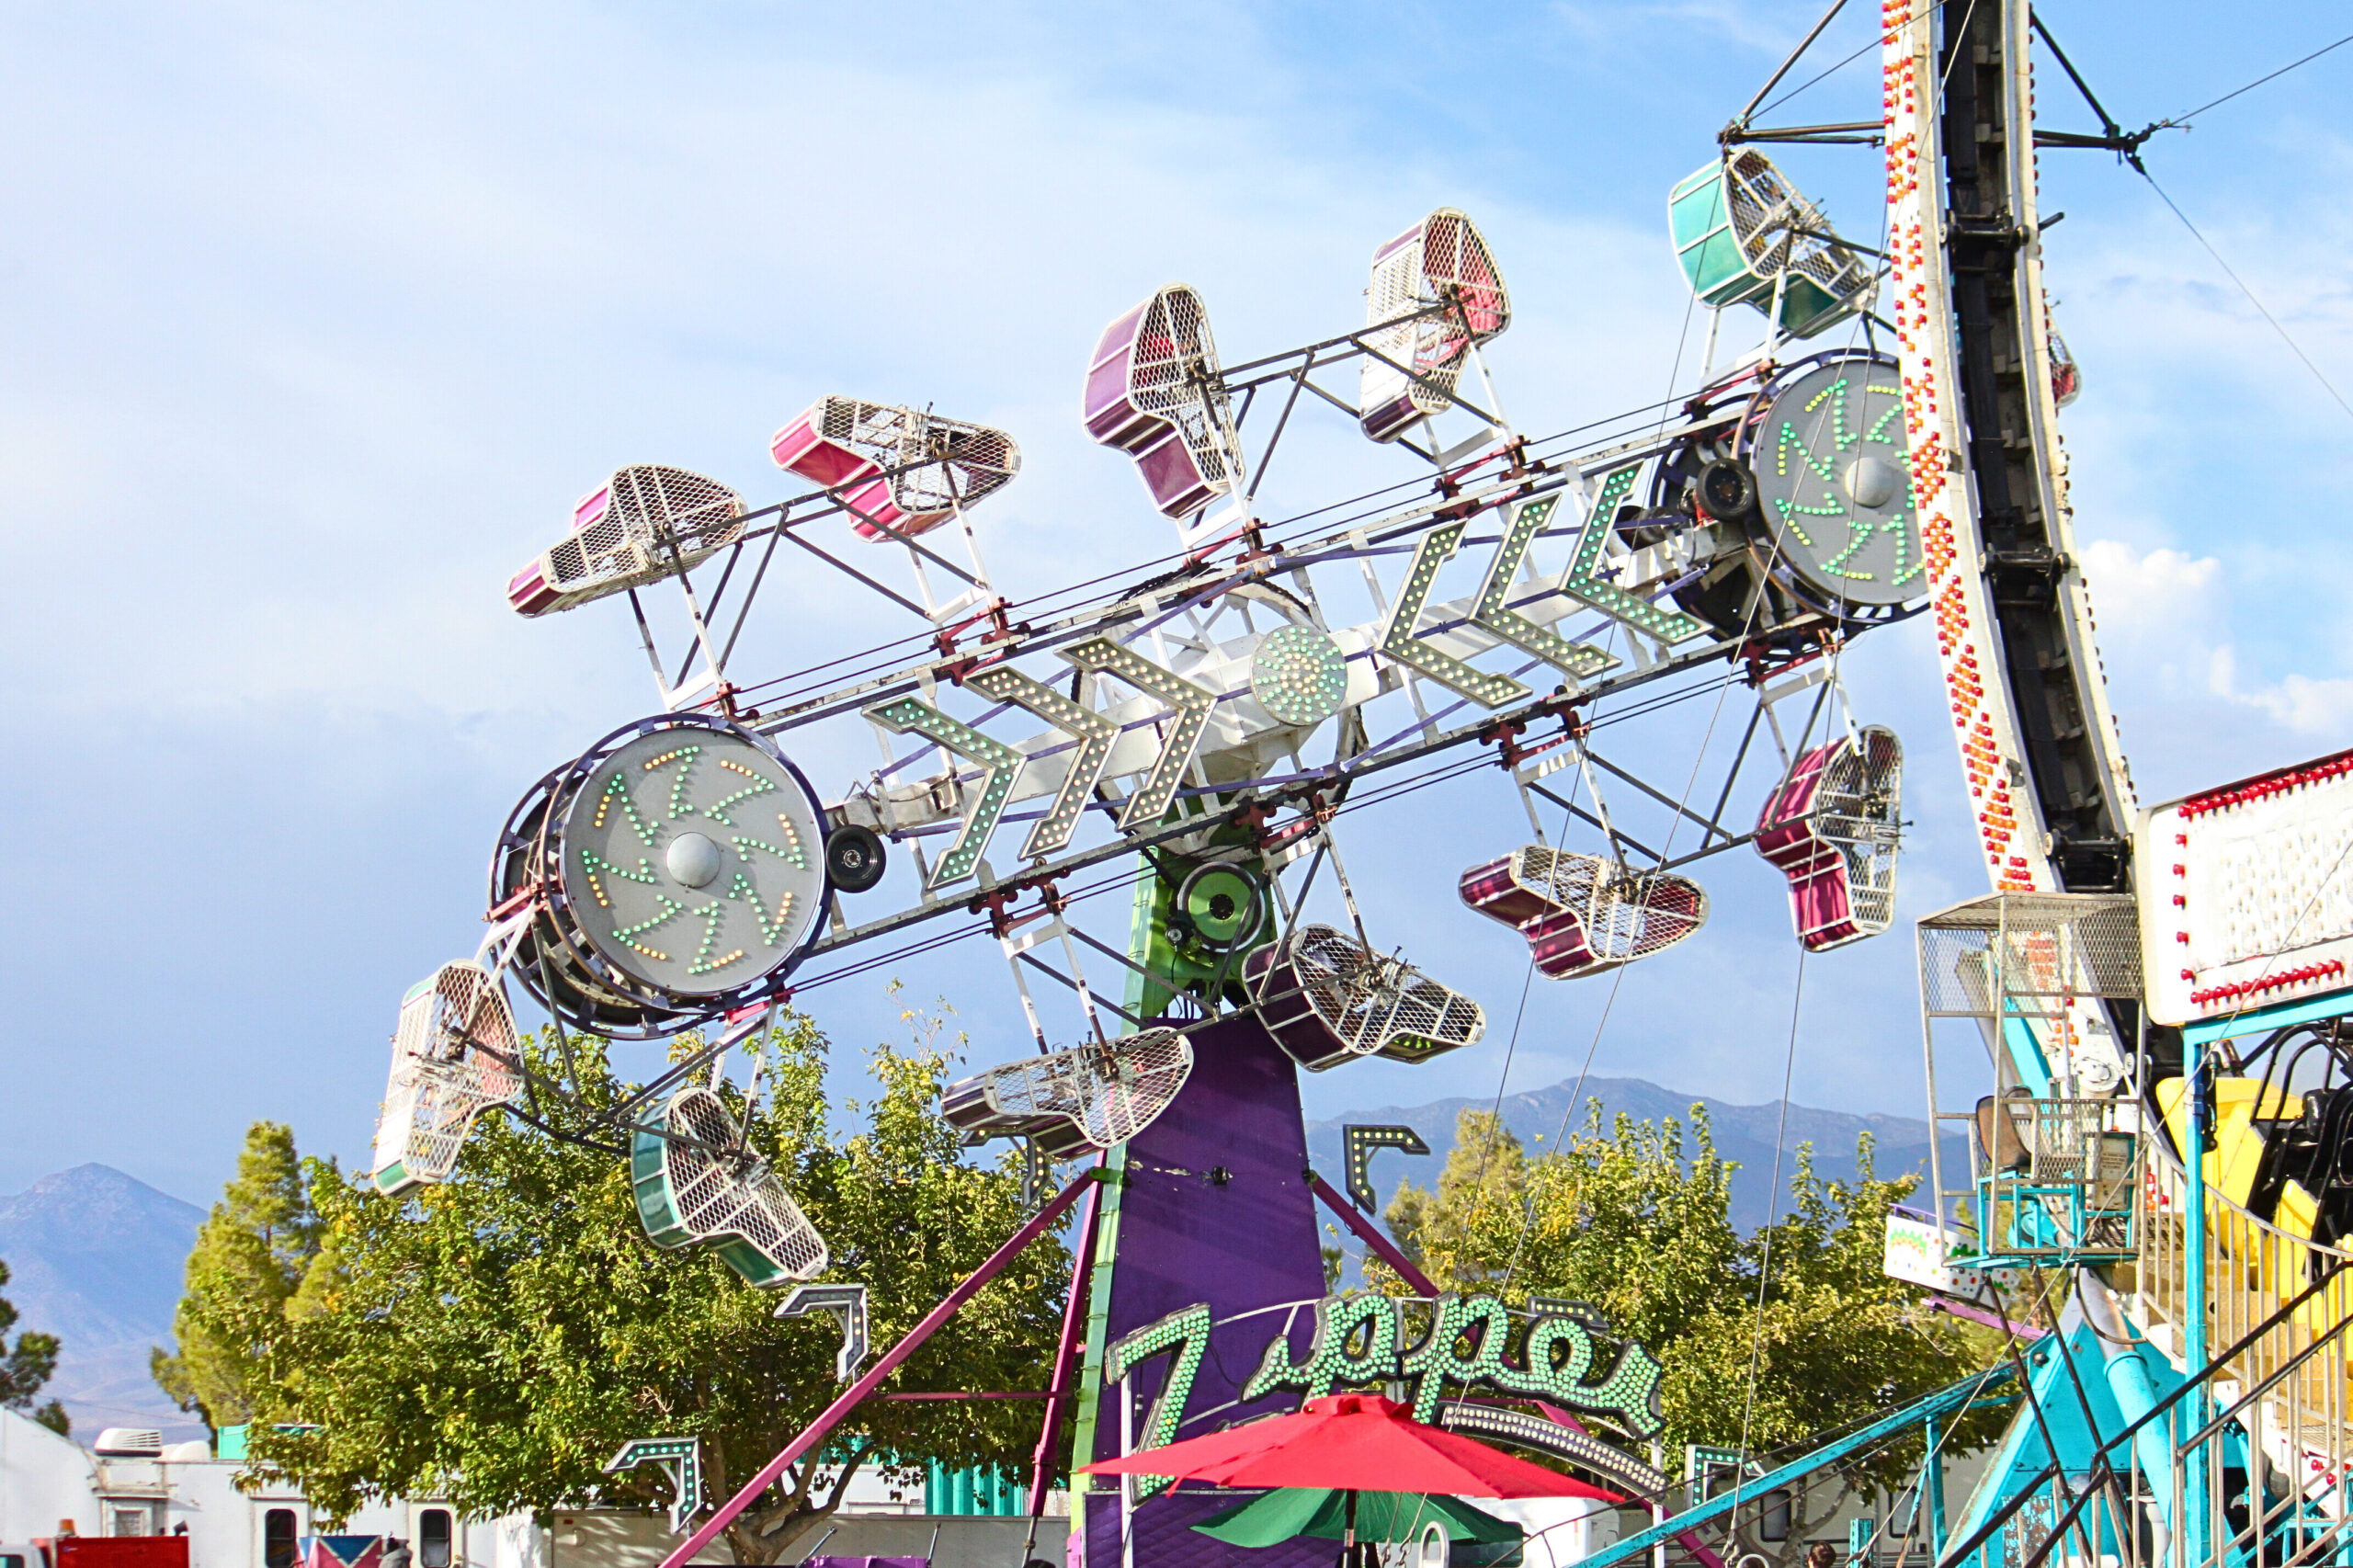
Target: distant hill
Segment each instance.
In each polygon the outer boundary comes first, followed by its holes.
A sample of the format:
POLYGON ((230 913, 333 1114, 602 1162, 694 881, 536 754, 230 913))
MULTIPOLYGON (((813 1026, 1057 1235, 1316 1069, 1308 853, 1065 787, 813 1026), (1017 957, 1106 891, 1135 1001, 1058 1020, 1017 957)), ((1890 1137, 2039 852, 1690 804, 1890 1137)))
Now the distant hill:
POLYGON ((108 1426, 161 1426, 170 1438, 202 1437, 201 1426, 173 1407, 153 1382, 147 1367, 151 1347, 170 1345, 172 1317, 180 1295, 184 1266, 204 1211, 104 1165, 88 1164, 43 1177, 21 1194, 0 1198, 0 1256, 13 1277, 0 1291, 19 1309, 19 1326, 57 1335, 63 1343, 60 1370, 42 1395, 62 1399, 73 1419, 74 1437, 85 1443, 108 1426))
MULTIPOLYGON (((1532 1150, 1557 1139, 1573 1097, 1602 1102, 1605 1125, 1621 1110, 1641 1121, 1673 1117, 1687 1123, 1694 1102, 1706 1106, 1719 1153, 1740 1164, 1733 1180, 1733 1218, 1745 1231, 1763 1222, 1773 1209, 1775 1135, 1780 1121, 1780 1101, 1745 1107, 1666 1089, 1644 1080, 1592 1077, 1579 1094, 1574 1080, 1506 1096, 1499 1108, 1506 1125, 1532 1150)), ((1924 1119, 1884 1115, 1860 1116, 1790 1105, 1780 1165, 1783 1200, 1799 1143, 1813 1144, 1815 1170, 1827 1178, 1852 1179, 1859 1135, 1867 1131, 1875 1137, 1874 1169, 1881 1177, 1927 1171, 1929 1135, 1924 1119)), ((1380 1107, 1307 1124, 1310 1158, 1337 1187, 1343 1172, 1340 1127, 1347 1122, 1404 1124, 1413 1127, 1432 1148, 1428 1159, 1384 1152, 1374 1158, 1372 1175, 1383 1207, 1405 1181, 1432 1187, 1454 1142, 1457 1119, 1462 1108, 1495 1109, 1493 1097, 1442 1099, 1415 1108, 1380 1107)), ((1966 1169, 1966 1142, 1949 1131, 1944 1150, 1949 1172, 1966 1169)), ((1584 1124, 1586 1108, 1578 1104, 1567 1118, 1572 1133, 1584 1124)))

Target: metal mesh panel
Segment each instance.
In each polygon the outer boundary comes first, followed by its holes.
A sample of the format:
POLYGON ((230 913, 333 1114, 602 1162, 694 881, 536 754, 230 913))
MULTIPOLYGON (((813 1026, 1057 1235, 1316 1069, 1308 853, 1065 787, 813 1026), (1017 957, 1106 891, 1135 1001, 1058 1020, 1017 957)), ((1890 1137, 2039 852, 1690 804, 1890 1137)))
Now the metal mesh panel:
POLYGON ((1513 853, 1512 874, 1517 882, 1560 906, 1560 914, 1531 925, 1544 925, 1544 933, 1529 932, 1562 950, 1558 978, 1637 960, 1682 941, 1704 926, 1710 907, 1699 884, 1673 873, 1636 872, 1608 858, 1538 846, 1525 846, 1513 853))
POLYGON ((699 1240, 739 1238, 794 1279, 809 1279, 828 1266, 827 1245, 770 1167, 763 1163, 744 1163, 720 1153, 738 1147, 741 1131, 718 1094, 697 1085, 682 1091, 669 1102, 665 1125, 676 1136, 662 1146, 665 1170, 680 1222, 699 1240))
POLYGON ((744 504, 739 494, 715 480, 663 465, 638 465, 617 471, 609 480, 605 506, 540 559, 548 585, 564 597, 562 608, 653 582, 694 565, 742 537, 744 504))
POLYGON ((1388 359, 1410 368, 1423 381, 1415 382, 1380 360, 1367 360, 1361 381, 1360 409, 1368 412, 1392 397, 1404 396, 1422 415, 1436 415, 1448 406, 1472 347, 1502 333, 1509 324, 1509 298, 1492 254, 1474 224, 1461 211, 1442 208, 1376 257, 1368 295, 1368 343, 1388 359), (1445 301, 1459 309, 1410 321, 1398 321, 1445 301))
POLYGON ((735 492, 713 479, 662 465, 638 465, 620 470, 613 475, 611 510, 633 534, 652 545, 674 541, 682 551, 697 550, 706 552, 732 542, 743 533, 744 501, 735 492))
POLYGON ((1430 979, 1399 958, 1373 953, 1352 936, 1324 925, 1298 927, 1279 945, 1256 955, 1248 975, 1268 1028, 1291 1056, 1314 1071, 1370 1054, 1415 1062, 1474 1043, 1484 1032, 1484 1012, 1471 999, 1430 979))
POLYGON ((1832 232, 1821 210, 1794 189, 1763 153, 1745 149, 1732 158, 1725 179, 1734 233, 1753 272, 1768 278, 1791 269, 1810 278, 1843 302, 1870 286, 1870 270, 1861 258, 1843 246, 1815 236, 1832 232))
POLYGON ((916 520, 946 514, 960 505, 968 507, 1006 484, 1020 470, 1019 448, 1007 432, 913 409, 828 395, 816 420, 820 436, 853 449, 884 470, 898 470, 888 482, 892 502, 916 520))
POLYGON ((517 1040, 510 1009, 500 983, 477 964, 462 961, 444 966, 404 998, 394 1038, 392 1071, 378 1128, 373 1169, 402 1186, 449 1179, 473 1119, 486 1109, 510 1102, 519 1086, 517 1040))
POLYGON ((608 506, 600 516, 554 547, 545 558, 549 585, 559 591, 568 593, 631 579, 652 571, 654 566, 644 541, 632 535, 619 510, 608 506))
POLYGON ((1105 1149, 1138 1135, 1170 1107, 1190 1075, 1194 1057, 1188 1038, 1177 1029, 1152 1028, 1106 1044, 1092 1043, 1001 1066, 952 1084, 943 1096, 943 1114, 951 1124, 973 1133, 1033 1136, 1049 1153, 1061 1157, 1087 1148, 1105 1149))
POLYGON ((903 438, 895 461, 909 466, 891 481, 893 500, 909 513, 930 513, 974 504, 1006 484, 1019 472, 1019 450, 1010 436, 1000 430, 927 415, 903 438))
POLYGON ((1128 396, 1136 408, 1176 425, 1204 481, 1216 487, 1230 484, 1240 469, 1230 406, 1220 379, 1222 372, 1200 296, 1188 287, 1173 286, 1157 292, 1138 329, 1131 353, 1128 396))
POLYGON ((2134 999, 2142 994, 2143 970, 2136 909, 2129 894, 2003 893, 1974 901, 1922 919, 1917 925, 1923 1002, 1929 1016, 2039 1016, 2051 1010, 2045 1003, 2093 998, 2134 999))
POLYGON ((1836 848, 1846 866, 1852 920, 1867 936, 1883 933, 1893 924, 1896 887, 1896 865, 1901 829, 1902 748, 1895 734, 1883 727, 1863 727, 1854 742, 1841 747, 1827 765, 1815 806, 1817 832, 1836 848))
POLYGON ((1425 227, 1421 269, 1432 298, 1458 301, 1473 340, 1483 342, 1505 331, 1509 322, 1508 297, 1492 254, 1476 227, 1461 212, 1447 210, 1433 215, 1425 227))

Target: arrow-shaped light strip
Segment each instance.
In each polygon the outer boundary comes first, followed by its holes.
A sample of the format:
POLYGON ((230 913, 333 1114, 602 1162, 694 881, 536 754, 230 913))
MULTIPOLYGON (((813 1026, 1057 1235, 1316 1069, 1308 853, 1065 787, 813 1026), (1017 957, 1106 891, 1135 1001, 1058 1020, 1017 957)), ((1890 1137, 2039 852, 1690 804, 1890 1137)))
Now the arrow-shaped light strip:
POLYGON ((1529 697, 1529 689, 1510 676, 1485 673, 1416 639, 1414 631, 1438 570, 1453 555, 1467 525, 1462 519, 1435 527, 1423 538, 1382 631, 1378 651, 1393 661, 1411 667, 1490 709, 1500 708, 1529 697))
POLYGON ((1632 488, 1640 465, 1631 465, 1609 473, 1593 504, 1561 591, 1661 642, 1670 643, 1686 641, 1708 630, 1704 622, 1688 614, 1666 610, 1597 575, 1611 529, 1611 519, 1616 508, 1632 488))
POLYGON ((669 1526, 672 1534, 684 1534, 688 1523, 704 1506, 699 1439, 692 1437, 631 1439, 604 1468, 610 1474, 650 1463, 665 1471, 672 1482, 674 1494, 669 1512, 669 1526))
POLYGON ((1347 1191, 1368 1216, 1378 1212, 1378 1199, 1369 1176, 1372 1154, 1379 1149, 1392 1148, 1425 1156, 1430 1152, 1427 1144, 1412 1127, 1400 1124, 1347 1124, 1343 1128, 1347 1191))
POLYGON ((1064 780, 1049 811, 1034 825, 1021 850, 1024 858, 1040 858, 1062 850, 1070 842, 1089 797, 1118 740, 1120 726, 1041 682, 1001 665, 968 676, 965 686, 995 701, 1014 704, 1073 735, 1078 741, 1064 780))
POLYGON ((980 763, 986 772, 966 812, 956 839, 931 869, 926 885, 930 890, 972 876, 1004 812, 1026 760, 1024 755, 916 699, 904 698, 865 710, 866 717, 899 733, 916 733, 951 753, 980 763))
POLYGON ((1535 535, 1546 525, 1562 497, 1556 493, 1523 501, 1516 508, 1479 595, 1472 618, 1472 623, 1547 662, 1574 680, 1589 679, 1622 662, 1596 645, 1572 642, 1510 608, 1507 601, 1511 586, 1535 535))
POLYGON ((1123 832, 1155 824, 1167 811, 1218 701, 1217 694, 1140 656, 1108 638, 1097 636, 1060 651, 1062 657, 1080 669, 1110 674, 1168 705, 1175 717, 1165 733, 1163 749, 1145 779, 1127 802, 1116 824, 1123 832))

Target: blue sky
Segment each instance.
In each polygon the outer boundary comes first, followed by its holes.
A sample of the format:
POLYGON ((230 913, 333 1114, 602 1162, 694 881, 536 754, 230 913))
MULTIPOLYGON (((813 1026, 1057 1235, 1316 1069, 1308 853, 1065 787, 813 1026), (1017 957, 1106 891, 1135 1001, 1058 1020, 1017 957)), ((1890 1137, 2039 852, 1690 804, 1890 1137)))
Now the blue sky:
MULTIPOLYGON (((1813 17, 1810 1, 1528 6, 415 6, 378 9, 97 3, 1 9, 0 519, 14 561, 0 700, 18 761, 0 784, 16 846, 0 927, 8 1119, 0 1191, 88 1159, 203 1200, 256 1116, 291 1120, 307 1148, 364 1155, 400 992, 474 942, 483 860, 502 814, 538 775, 652 702, 616 604, 527 624, 504 607, 504 579, 563 528, 572 499, 623 461, 668 460, 777 496, 765 435, 826 391, 937 406, 1015 431, 1029 466, 978 521, 1000 580, 1025 592, 1157 554, 1169 541, 1120 460, 1087 443, 1074 416, 1079 374, 1101 324, 1165 280, 1199 286, 1233 360, 1351 326, 1371 245, 1441 202, 1471 210, 1498 251, 1517 312, 1493 361, 1520 426, 1545 432, 1662 396, 1689 312, 1663 233, 1664 196, 1813 17)), ((2353 734, 2353 665, 2344 650, 2353 419, 2331 402, 2143 183, 2097 153, 2044 156, 2052 288, 2089 388, 2063 421, 2112 693, 2144 800, 2339 747, 2353 734)), ((1537 986, 1519 1030, 1514 1087, 1595 1069, 1746 1101, 1779 1091, 1796 959, 1776 877, 1753 858, 1724 856, 1704 873, 1718 913, 1699 939, 1629 974, 1602 1028, 1603 983, 1537 986)), ((2348 49, 2156 141, 2151 167, 2331 378, 2353 389, 2347 141, 2329 115, 2353 80, 2348 49)), ((1494 1092, 1524 970, 1515 942, 1454 904, 1454 874, 1512 843, 1510 803, 1491 780, 1365 824, 1351 866, 1409 955, 1488 1004, 1491 1043, 1427 1069, 1357 1067, 1309 1082, 1313 1111, 1494 1092)), ((2333 12, 2053 2, 2045 18, 2128 125, 2188 108, 2329 40, 2333 12)), ((1910 944, 1901 932, 1810 965, 1795 1097, 1844 1109, 1918 1111, 1910 944)), ((1980 891, 1924 623, 1867 639, 1848 671, 1864 717, 1895 724, 1913 759, 1907 914, 1980 891)), ((902 971, 913 994, 951 997, 983 1062, 1022 1049, 1009 986, 994 954, 972 943, 902 971)), ((899 629, 810 578, 775 590, 759 638, 845 649, 899 629)), ((1317 440, 1277 505, 1299 509, 1408 475, 1401 458, 1335 437, 1317 440)), ((1853 233, 1877 229, 1875 153, 1821 149, 1787 163, 1853 233)), ((845 1054, 895 1027, 880 975, 810 997, 845 1054)), ((1870 53, 1780 111, 1809 121, 1876 114, 1870 53)), ((1877 7, 1853 5, 1816 48, 1824 66, 1864 43, 1877 7)), ((2049 124, 2091 126, 2047 67, 2049 124)), ((1698 737, 1668 727, 1646 744, 1665 760, 1698 737)))

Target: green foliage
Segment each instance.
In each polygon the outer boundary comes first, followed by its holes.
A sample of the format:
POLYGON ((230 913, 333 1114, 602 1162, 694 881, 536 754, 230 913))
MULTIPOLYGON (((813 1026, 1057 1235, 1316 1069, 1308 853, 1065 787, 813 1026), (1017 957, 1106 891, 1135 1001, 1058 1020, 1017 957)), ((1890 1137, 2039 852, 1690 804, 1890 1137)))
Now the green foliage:
MULTIPOLYGON (((71 1423, 62 1403, 53 1399, 35 1407, 35 1397, 54 1373, 61 1343, 54 1335, 32 1331, 21 1332, 11 1347, 6 1335, 18 1320, 18 1311, 7 1301, 0 1298, 0 1407, 28 1413, 33 1420, 63 1435, 68 1434, 71 1423)), ((5 1286, 12 1276, 5 1263, 0 1263, 0 1286, 5 1286)))
POLYGON ((210 1429, 251 1420, 260 1347, 269 1342, 294 1301, 320 1243, 322 1222, 312 1205, 309 1182, 290 1127, 262 1120, 250 1127, 236 1172, 201 1227, 186 1265, 183 1301, 174 1315, 177 1354, 153 1350, 149 1364, 157 1384, 184 1410, 197 1413, 210 1429))
MULTIPOLYGON (((665 1490, 650 1471, 608 1478, 600 1467, 631 1437, 702 1437, 708 1491, 726 1498, 836 1396, 837 1320, 826 1314, 777 1320, 778 1295, 747 1287, 709 1249, 660 1252, 645 1241, 623 1159, 494 1117, 477 1124, 453 1181, 395 1201, 322 1164, 312 1168, 324 1243, 260 1352, 255 1457, 303 1486, 324 1517, 346 1517, 367 1499, 429 1492, 474 1515, 580 1506, 591 1494, 654 1502, 665 1490)), ((924 1039, 907 1052, 879 1047, 870 1061, 880 1096, 838 1107, 858 1128, 838 1136, 824 1085, 825 1041, 804 1018, 759 1044, 767 1099, 748 1134, 830 1243, 833 1278, 869 1284, 874 1348, 887 1349, 1025 1220, 1017 1160, 978 1169, 936 1109, 949 1058, 924 1039)), ((924 1460, 1028 1468, 1038 1410, 1012 1402, 893 1402, 871 1398, 823 1447, 829 1464, 800 1463, 727 1532, 738 1562, 773 1562, 835 1506, 852 1472, 870 1462, 912 1483, 924 1460)), ((895 1392, 1035 1389, 1051 1358, 1071 1259, 1050 1237, 1034 1245, 908 1360, 888 1386, 895 1392)), ((610 1107, 632 1091, 611 1076, 597 1041, 573 1039, 589 1100, 610 1107)), ((551 1125, 585 1131, 578 1111, 543 1104, 551 1125)))
MULTIPOLYGON (((1408 1185, 1390 1206, 1389 1221, 1403 1247, 1441 1288, 1497 1292, 1517 1304, 1531 1294, 1586 1300, 1604 1311, 1616 1333, 1646 1346, 1665 1366, 1661 1386, 1670 1452, 1687 1443, 1747 1448, 1753 1454, 1803 1448, 1818 1434, 1933 1391, 1989 1364, 1998 1349, 1993 1337, 1924 1309, 1918 1291, 1881 1271, 1886 1211, 1913 1189, 1917 1178, 1876 1179, 1868 1132, 1859 1143, 1857 1181, 1825 1181, 1814 1173, 1810 1144, 1798 1150, 1787 1213, 1747 1237, 1730 1220, 1732 1162, 1717 1154, 1704 1108, 1694 1106, 1690 1121, 1636 1122, 1621 1114, 1605 1137, 1598 1102, 1568 1145, 1531 1157, 1492 1115, 1463 1111, 1457 1142, 1434 1193, 1408 1185)), ((1917 1437, 1850 1465, 1847 1479, 1872 1491, 1895 1486, 1918 1457, 1917 1437)), ((1999 1417, 1980 1412, 1954 1436, 1961 1449, 1991 1440, 1999 1417)), ((1376 1283, 1399 1291, 1403 1284, 1374 1264, 1376 1283)))

